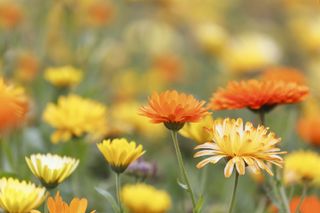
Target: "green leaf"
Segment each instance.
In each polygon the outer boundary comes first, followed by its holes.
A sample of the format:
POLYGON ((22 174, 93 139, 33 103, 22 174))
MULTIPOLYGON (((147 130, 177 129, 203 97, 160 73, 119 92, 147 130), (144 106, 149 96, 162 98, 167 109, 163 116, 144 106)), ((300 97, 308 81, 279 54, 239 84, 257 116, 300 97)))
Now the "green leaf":
POLYGON ((185 190, 188 191, 189 189, 187 185, 183 183, 178 179, 177 178, 177 182, 180 187, 185 190))
POLYGON ((201 195, 196 204, 195 209, 195 213, 200 213, 202 209, 204 203, 204 199, 203 195, 201 195))
POLYGON ((107 191, 97 187, 95 187, 95 190, 100 194, 107 199, 107 200, 111 205, 114 211, 115 212, 119 212, 120 210, 118 206, 116 201, 112 195, 107 191))

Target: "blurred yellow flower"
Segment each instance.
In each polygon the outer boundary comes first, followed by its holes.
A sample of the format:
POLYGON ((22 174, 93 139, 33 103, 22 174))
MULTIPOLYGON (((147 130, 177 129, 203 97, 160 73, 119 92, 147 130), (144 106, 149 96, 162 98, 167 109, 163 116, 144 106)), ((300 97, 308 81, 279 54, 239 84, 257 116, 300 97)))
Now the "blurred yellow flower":
POLYGON ((65 96, 59 98, 57 104, 53 103, 48 104, 44 111, 43 116, 44 121, 51 125, 53 127, 57 130, 51 135, 51 139, 53 143, 57 143, 60 141, 66 142, 73 137, 80 137, 87 133, 94 138, 92 139, 97 139, 103 136, 106 132, 107 123, 106 112, 106 107, 102 104, 93 100, 83 98, 79 96, 75 95, 71 95, 65 96))
POLYGON ((275 64, 280 59, 281 55, 280 49, 275 41, 271 38, 266 35, 257 33, 245 33, 247 34, 242 34, 234 38, 226 48, 223 54, 223 62, 227 69, 234 73, 250 73, 258 71, 266 67, 266 66, 275 64))
POLYGON ((80 70, 70 66, 65 66, 61 67, 58 67, 45 69, 44 78, 53 85, 59 87, 69 87, 77 85, 80 83, 83 77, 83 72, 80 70))
POLYGON ((268 131, 268 129, 263 126, 254 127, 252 123, 248 122, 244 125, 242 119, 238 119, 236 120, 227 118, 223 120, 219 119, 215 120, 212 129, 212 142, 199 145, 194 149, 203 149, 195 154, 194 157, 199 157, 206 156, 208 157, 197 164, 197 168, 201 168, 210 163, 214 164, 223 158, 227 158, 228 161, 225 167, 224 172, 225 177, 230 177, 235 165, 237 171, 240 175, 244 175, 246 166, 250 167, 253 171, 258 171, 261 169, 266 171, 271 175, 273 175, 272 171, 265 162, 273 164, 282 168, 283 160, 279 155, 287 152, 282 152, 275 146, 282 140, 276 137, 274 133, 268 131))
POLYGON ((198 122, 185 124, 183 128, 178 132, 185 137, 189 138, 195 141, 200 144, 211 141, 212 139, 212 135, 210 130, 212 127, 214 123, 214 122, 211 115, 208 115, 204 117, 198 122))
POLYGON ((287 155, 284 159, 284 181, 286 184, 307 183, 311 183, 320 186, 320 172, 319 168, 320 162, 320 158, 319 154, 313 151, 305 151, 301 150, 299 151, 295 151, 287 155))
POLYGON ((29 107, 28 100, 23 89, 24 88, 14 86, 9 84, 5 83, 4 79, 0 77, 0 106, 1 104, 0 113, 0 132, 2 132, 10 128, 18 125, 22 123, 24 120, 29 107))
POLYGON ((40 206, 43 201, 45 200, 46 196, 46 191, 44 187, 36 187, 33 183, 29 183, 25 181, 19 181, 18 179, 8 178, 0 178, 0 206, 5 212, 12 213, 27 213, 40 206))
POLYGON ((121 193, 122 200, 126 208, 132 213, 167 213, 171 206, 171 201, 170 197, 167 192, 154 188, 153 186, 142 183, 132 185, 126 185, 122 188, 121 193))
POLYGON ((25 157, 27 163, 29 168, 32 172, 41 182, 46 188, 50 189, 55 187, 62 182, 72 174, 79 164, 79 160, 72 158, 66 156, 62 157, 58 155, 54 155, 49 153, 47 154, 34 154, 29 157, 25 157))
POLYGON ((126 133, 129 134, 138 133, 146 137, 151 138, 158 138, 165 135, 165 130, 162 125, 155 125, 151 124, 147 118, 141 116, 137 113, 139 109, 140 105, 139 103, 132 101, 124 102, 118 103, 112 106, 110 110, 110 118, 113 120, 110 122, 111 128, 111 133, 122 134, 126 133))
MULTIPOLYGON (((87 199, 83 198, 81 199, 77 198, 73 198, 69 205, 65 202, 62 199, 60 195, 59 191, 58 191, 55 196, 55 198, 51 197, 49 197, 47 201, 47 205, 49 210, 49 213, 85 213, 87 208, 88 203, 87 199)), ((93 213, 96 211, 92 211, 89 213, 93 213)))
POLYGON ((124 172, 129 165, 136 160, 146 152, 143 149, 142 144, 137 146, 135 142, 133 141, 129 142, 125 139, 123 138, 119 138, 121 139, 105 140, 97 145, 98 148, 112 168, 116 173, 120 173, 124 172))

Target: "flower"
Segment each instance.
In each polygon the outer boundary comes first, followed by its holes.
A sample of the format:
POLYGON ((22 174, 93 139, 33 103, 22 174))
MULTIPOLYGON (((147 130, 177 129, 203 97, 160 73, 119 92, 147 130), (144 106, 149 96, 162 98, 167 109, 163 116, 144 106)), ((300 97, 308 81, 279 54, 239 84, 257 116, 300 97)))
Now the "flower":
POLYGON ((107 121, 106 116, 106 107, 98 102, 75 95, 69 95, 60 97, 57 104, 53 103, 48 104, 44 111, 43 116, 44 121, 48 123, 52 126, 57 129, 51 136, 52 143, 57 143, 61 141, 65 142, 69 140, 73 137, 80 137, 84 135, 84 134, 88 134, 94 138, 98 138, 104 135, 106 132, 107 121))
POLYGON ((112 168, 116 173, 121 173, 125 171, 127 167, 145 153, 141 144, 137 146, 135 142, 133 141, 129 142, 125 139, 123 138, 119 138, 121 139, 105 140, 97 145, 98 148, 112 168))
POLYGON ((157 173, 157 165, 154 163, 148 162, 141 158, 139 158, 131 164, 130 165, 127 169, 126 173, 131 176, 133 176, 136 178, 140 178, 143 180, 150 177, 155 177, 157 173))
POLYGON ((0 4, 0 27, 2 27, 6 29, 10 29, 15 27, 19 25, 22 22, 23 18, 23 12, 20 6, 14 2, 10 1, 1 1, 0 4))
MULTIPOLYGON (((82 199, 77 198, 73 198, 69 205, 65 202, 62 199, 60 195, 59 191, 58 191, 55 196, 55 198, 51 197, 49 197, 47 201, 47 205, 49 210, 49 213, 85 213, 87 208, 88 203, 87 199, 82 198, 82 199)), ((91 213, 93 213, 96 211, 91 211, 91 213)))
POLYGON ((16 213, 25 213, 30 211, 39 207, 46 197, 46 192, 45 188, 36 186, 32 183, 24 181, 19 181, 18 179, 10 178, 6 178, 4 177, 0 179, 0 206, 5 212, 16 213))
POLYGON ((159 94, 155 92, 152 95, 149 99, 149 105, 140 108, 140 114, 149 118, 150 118, 153 123, 165 123, 166 127, 172 130, 178 130, 183 127, 185 122, 196 122, 200 120, 203 116, 208 115, 207 108, 203 107, 206 101, 199 101, 195 99, 192 95, 188 95, 184 93, 179 93, 174 90, 172 91, 168 90, 159 94))
POLYGON ((280 104, 290 104, 300 102, 304 100, 309 93, 309 89, 305 86, 299 85, 295 83, 286 83, 282 81, 270 81, 248 80, 239 82, 233 81, 228 84, 226 88, 221 88, 216 92, 212 96, 210 103, 210 105, 213 110, 234 109, 248 108, 255 111, 259 110, 268 111, 272 109, 276 106, 280 104))
POLYGON ((320 131, 319 133, 318 128, 320 125, 320 116, 318 115, 314 117, 309 116, 303 117, 302 117, 298 120, 297 127, 297 131, 301 138, 305 141, 311 144, 316 146, 320 146, 320 131))
MULTIPOLYGON (((309 196, 305 197, 300 207, 300 211, 298 212, 305 213, 315 213, 320 212, 320 202, 319 198, 313 195, 314 196, 309 196)), ((296 208, 297 208, 299 203, 301 199, 300 197, 295 197, 291 200, 290 204, 290 208, 291 212, 295 212, 296 208)))
POLYGON ((25 82, 30 82, 35 79, 36 76, 38 72, 39 66, 39 62, 36 56, 30 53, 27 53, 27 52, 20 55, 17 62, 17 66, 15 75, 18 80, 25 82))
POLYGON ((25 158, 28 165, 33 174, 38 178, 39 178, 43 185, 48 188, 54 188, 62 182, 72 174, 79 164, 79 160, 72 158, 66 156, 62 157, 58 155, 54 155, 49 153, 47 154, 34 154, 29 157, 25 158))
POLYGON ((298 183, 309 182, 316 185, 320 185, 320 172, 319 168, 320 160, 320 156, 316 152, 310 151, 305 151, 301 150, 299 151, 295 151, 287 155, 284 160, 284 182, 287 184, 293 184, 298 183))
POLYGON ((53 85, 59 87, 69 87, 77 85, 81 82, 83 75, 82 71, 71 66, 61 66, 63 67, 48 68, 46 71, 45 69, 44 78, 53 85))
POLYGON ((126 185, 122 188, 121 193, 121 197, 125 207, 132 213, 166 213, 170 209, 171 205, 171 200, 169 195, 165 191, 156 189, 153 186, 141 183, 133 185, 126 185))
POLYGON ((296 69, 287 67, 274 67, 266 70, 264 72, 262 76, 262 79, 267 80, 278 81, 282 81, 290 83, 294 83, 302 85, 306 84, 306 79, 302 72, 296 69))
POLYGON ((0 106, 1 104, 0 113, 0 131, 2 131, 17 125, 21 123, 24 119, 28 110, 28 101, 23 89, 19 87, 14 87, 16 86, 6 84, 2 78, 0 78, 0 106))
POLYGON ((213 123, 214 123, 212 118, 211 115, 207 115, 198 122, 196 123, 189 123, 184 126, 179 132, 179 133, 185 137, 189 138, 195 141, 200 144, 210 141, 212 137, 209 130, 212 127, 213 123))
POLYGON ((254 171, 265 170, 271 175, 273 175, 272 171, 265 162, 271 163, 282 168, 283 160, 278 154, 283 154, 286 152, 282 152, 275 146, 282 140, 276 137, 274 133, 270 132, 268 134, 268 129, 260 125, 256 128, 254 128, 252 123, 248 122, 244 125, 243 121, 240 118, 236 120, 227 118, 223 120, 221 119, 215 120, 212 129, 212 142, 210 142, 196 146, 195 149, 202 149, 193 156, 195 157, 210 156, 197 164, 197 168, 201 168, 210 163, 216 164, 220 159, 225 158, 228 160, 224 172, 225 177, 230 177, 232 173, 235 164, 238 173, 241 175, 245 175, 245 167, 248 166, 254 171))

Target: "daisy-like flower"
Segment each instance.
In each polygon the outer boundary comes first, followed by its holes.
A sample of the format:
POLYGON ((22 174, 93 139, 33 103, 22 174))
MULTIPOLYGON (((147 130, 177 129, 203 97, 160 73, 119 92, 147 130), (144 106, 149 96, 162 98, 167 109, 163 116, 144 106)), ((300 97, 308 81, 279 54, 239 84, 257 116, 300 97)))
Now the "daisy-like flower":
POLYGON ((182 128, 186 122, 196 122, 200 120, 204 116, 208 114, 207 110, 208 109, 204 107, 205 101, 199 101, 195 99, 192 95, 188 95, 184 93, 179 93, 175 90, 171 91, 169 90, 159 94, 155 92, 149 99, 149 104, 146 106, 140 108, 140 114, 149 118, 150 118, 153 123, 163 123, 168 129, 176 131, 182 128))
POLYGON ((72 174, 79 164, 79 160, 72 158, 66 156, 62 157, 58 155, 54 155, 49 153, 47 154, 35 154, 25 158, 28 165, 31 171, 41 182, 46 188, 54 188, 62 182, 72 174))
POLYGON ((94 138, 99 138, 106 133, 107 120, 106 115, 106 107, 98 102, 75 95, 71 95, 65 96, 59 98, 57 104, 51 102, 45 109, 43 115, 43 119, 53 127, 57 129, 51 136, 51 140, 53 143, 57 143, 60 141, 66 142, 75 137, 80 137, 88 134, 94 138))
POLYGON ((142 183, 132 185, 127 185, 122 188, 121 193, 122 200, 127 209, 132 213, 167 213, 171 206, 171 201, 170 197, 167 192, 154 188, 153 186, 142 183))
POLYGON ((311 151, 304 151, 300 150, 302 151, 296 151, 289 154, 285 157, 284 162, 284 181, 286 184, 305 183, 310 183, 315 185, 320 186, 320 172, 319 168, 320 162, 320 157, 318 153, 311 151))
POLYGON ((200 144, 210 141, 212 137, 209 130, 212 126, 213 124, 213 120, 211 115, 207 115, 198 122, 196 123, 189 123, 184 126, 179 132, 182 136, 189 138, 195 141, 200 144))
POLYGON ((135 142, 134 141, 128 142, 126 139, 122 138, 121 139, 105 140, 97 145, 98 148, 105 158, 106 160, 110 165, 113 171, 117 173, 123 173, 127 168, 130 164, 136 160, 146 152, 143 149, 142 144, 137 146, 135 142))
POLYGON ((19 87, 14 87, 16 86, 6 84, 2 78, 0 76, 0 106, 1 104, 0 111, 0 131, 3 131, 8 129, 19 124, 23 121, 28 110, 28 101, 23 89, 19 87))
MULTIPOLYGON (((54 197, 49 197, 47 201, 47 205, 48 207, 49 213, 85 213, 87 208, 88 203, 87 199, 82 198, 82 199, 77 198, 73 198, 69 205, 65 202, 63 201, 61 196, 60 195, 59 190, 54 197)), ((94 213, 95 211, 96 210, 92 211, 89 213, 94 213)))
POLYGON ((305 85, 306 83, 306 79, 302 72, 296 69, 287 67, 275 67, 265 70, 262 76, 262 79, 267 80, 278 81, 282 81, 290 83, 296 83, 301 85, 305 85))
POLYGON ((230 177, 235 166, 238 174, 243 175, 245 174, 245 167, 248 166, 255 171, 259 171, 261 169, 266 171, 271 175, 273 175, 272 171, 266 163, 271 163, 282 168, 283 160, 279 155, 287 152, 282 152, 275 146, 282 140, 276 137, 274 133, 268 131, 268 129, 263 126, 254 127, 252 123, 248 122, 244 125, 242 119, 238 119, 236 120, 227 118, 223 120, 219 119, 214 121, 214 124, 212 128, 212 142, 199 145, 194 149, 202 149, 193 156, 196 157, 201 157, 206 156, 208 157, 197 164, 197 168, 201 168, 210 163, 214 164, 225 157, 228 161, 224 170, 225 177, 230 177))
POLYGON ((83 73, 82 71, 71 66, 65 66, 61 67, 49 68, 45 71, 44 76, 44 78, 53 85, 59 87, 69 87, 77 85, 80 83, 83 77, 83 73))
POLYGON ((38 187, 31 183, 24 181, 19 181, 18 179, 8 178, 0 178, 0 208, 9 213, 26 213, 31 211, 35 209, 40 206, 46 197, 46 191, 44 187, 38 187))
POLYGON ((309 93, 309 89, 305 86, 299 85, 295 83, 287 83, 282 81, 248 80, 246 81, 239 81, 241 82, 234 81, 229 83, 226 88, 221 88, 216 92, 213 95, 210 102, 210 105, 213 110, 236 109, 249 108, 250 110, 268 112, 276 106, 280 104, 291 104, 303 101, 309 93))

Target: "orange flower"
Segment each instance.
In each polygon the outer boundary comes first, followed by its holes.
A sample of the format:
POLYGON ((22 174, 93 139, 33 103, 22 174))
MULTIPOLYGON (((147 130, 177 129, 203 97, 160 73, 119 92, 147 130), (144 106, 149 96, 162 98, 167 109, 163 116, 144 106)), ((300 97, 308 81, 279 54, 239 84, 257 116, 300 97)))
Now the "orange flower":
MULTIPOLYGON (((49 213, 85 213, 87 208, 87 204, 88 204, 87 200, 83 198, 81 199, 77 198, 73 198, 73 199, 69 205, 65 202, 62 199, 59 192, 57 192, 54 199, 51 197, 49 197, 47 203, 49 211, 49 213)), ((96 211, 91 211, 91 213, 93 213, 96 211)))
MULTIPOLYGON (((315 196, 307 196, 309 197, 305 197, 305 200, 304 198, 303 202, 300 207, 300 212, 303 213, 319 213, 320 211, 320 200, 315 196)), ((290 204, 290 208, 291 212, 295 212, 296 208, 297 208, 298 204, 300 201, 300 197, 295 197, 291 200, 290 204)))
POLYGON ((296 83, 301 85, 305 85, 306 81, 306 79, 302 72, 296 69, 287 67, 275 67, 273 68, 267 69, 262 76, 262 79, 267 80, 280 81, 291 82, 296 83))
POLYGON ((196 122, 200 120, 204 116, 208 114, 207 110, 208 109, 204 107, 205 101, 199 101, 192 96, 184 93, 179 93, 175 90, 171 91, 169 90, 158 94, 155 91, 149 99, 149 105, 140 108, 140 114, 150 118, 152 122, 157 123, 165 123, 166 127, 172 130, 177 130, 183 127, 185 122, 196 122))
POLYGON ((180 80, 182 76, 183 72, 182 64, 181 59, 176 56, 172 54, 162 54, 164 55, 157 56, 154 60, 154 65, 155 70, 159 71, 163 78, 169 82, 175 82, 180 80))
POLYGON ((0 107, 1 105, 0 112, 0 131, 2 131, 14 126, 15 126, 22 122, 25 117, 28 107, 27 99, 22 88, 15 87, 11 85, 7 85, 1 77, 0 78, 0 107))
POLYGON ((98 1, 100 0, 92 2, 90 5, 89 4, 87 9, 88 21, 89 23, 95 26, 102 26, 109 23, 114 15, 114 9, 112 5, 103 1, 98 1))
POLYGON ((300 102, 304 100, 309 93, 309 89, 305 86, 299 85, 295 83, 288 83, 281 81, 270 81, 249 80, 245 81, 239 81, 241 82, 234 81, 229 83, 226 88, 221 88, 212 96, 210 106, 213 110, 234 109, 248 108, 255 111, 258 110, 262 110, 266 112, 272 109, 276 106, 280 104, 288 104, 300 102))
POLYGON ((0 27, 4 26, 2 27, 9 29, 14 27, 21 23, 21 22, 23 18, 23 13, 21 7, 14 3, 9 1, 10 2, 4 2, 0 3, 0 27))
POLYGON ((320 132, 318 128, 319 128, 320 124, 320 116, 313 116, 315 117, 307 116, 309 117, 304 117, 299 119, 297 126, 297 129, 298 133, 303 140, 311 144, 316 146, 320 146, 320 132))

